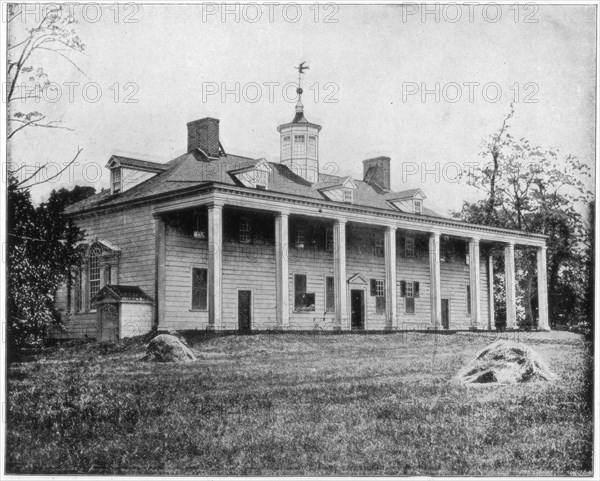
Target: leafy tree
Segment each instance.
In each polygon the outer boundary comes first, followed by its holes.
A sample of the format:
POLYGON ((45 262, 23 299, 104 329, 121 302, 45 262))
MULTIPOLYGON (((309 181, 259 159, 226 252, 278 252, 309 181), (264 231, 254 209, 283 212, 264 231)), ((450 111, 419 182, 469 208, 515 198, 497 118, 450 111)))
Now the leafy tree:
POLYGON ((7 247, 8 287, 7 292, 9 353, 15 355, 15 348, 42 342, 50 328, 59 327, 60 323, 54 309, 54 293, 61 284, 69 279, 71 269, 80 263, 80 249, 77 244, 83 239, 83 232, 63 215, 64 208, 70 204, 85 198, 95 193, 95 188, 77 186, 71 190, 62 189, 51 193, 49 200, 36 208, 32 204, 29 192, 19 188, 15 177, 10 177, 8 188, 8 230, 7 247))
MULTIPOLYGON (((514 115, 513 106, 505 118, 500 129, 484 142, 480 155, 487 162, 479 169, 470 173, 466 180, 468 185, 474 186, 484 194, 483 199, 475 202, 465 202, 460 211, 454 213, 454 217, 471 222, 520 230, 548 235, 548 281, 550 318, 556 322, 571 323, 584 317, 587 302, 583 294, 586 290, 585 267, 590 250, 585 248, 585 241, 589 228, 581 212, 592 198, 592 193, 586 188, 586 180, 591 177, 590 168, 572 155, 563 156, 556 150, 531 144, 526 138, 515 138, 511 133, 509 121, 514 115)), ((518 270, 518 290, 524 307, 518 321, 522 327, 533 327, 537 305, 536 258, 532 250, 516 252, 518 270)))

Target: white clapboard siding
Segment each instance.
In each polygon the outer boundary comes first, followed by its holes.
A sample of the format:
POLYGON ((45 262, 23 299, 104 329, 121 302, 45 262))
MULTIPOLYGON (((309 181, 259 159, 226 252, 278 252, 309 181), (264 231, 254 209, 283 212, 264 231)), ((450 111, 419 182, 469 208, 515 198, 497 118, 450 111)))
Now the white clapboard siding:
POLYGON ((165 319, 160 321, 160 329, 189 330, 205 330, 208 325, 208 310, 191 310, 192 292, 192 268, 208 268, 208 244, 207 240, 196 239, 178 229, 167 226, 166 231, 166 293, 165 297, 166 307, 165 319))
POLYGON ((238 290, 251 290, 251 328, 257 330, 274 329, 276 325, 276 277, 275 246, 269 243, 261 244, 244 244, 228 242, 223 244, 222 269, 223 278, 222 283, 223 308, 222 315, 224 329, 238 329, 238 290))

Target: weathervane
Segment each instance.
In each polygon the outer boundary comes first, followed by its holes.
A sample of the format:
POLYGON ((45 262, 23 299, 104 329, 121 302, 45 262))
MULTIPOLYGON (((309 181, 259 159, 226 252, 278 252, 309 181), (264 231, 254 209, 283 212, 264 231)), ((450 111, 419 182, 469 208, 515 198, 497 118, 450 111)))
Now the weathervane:
POLYGON ((298 70, 298 87, 296 91, 299 96, 299 101, 300 101, 303 90, 301 87, 301 75, 304 74, 304 71, 309 69, 309 66, 305 66, 306 61, 304 61, 299 64, 300 65, 294 68, 298 70))

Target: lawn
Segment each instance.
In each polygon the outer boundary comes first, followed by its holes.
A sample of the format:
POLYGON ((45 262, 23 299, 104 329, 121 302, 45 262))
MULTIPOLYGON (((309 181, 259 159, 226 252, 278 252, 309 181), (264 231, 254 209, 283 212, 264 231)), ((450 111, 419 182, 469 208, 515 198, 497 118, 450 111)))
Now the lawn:
MULTIPOLYGON (((592 475, 592 411, 586 388, 587 345, 581 336, 567 332, 521 334, 519 339, 535 349, 559 377, 555 383, 536 382, 509 386, 488 385, 464 386, 452 381, 453 376, 476 352, 499 337, 496 333, 418 334, 268 334, 212 336, 188 334, 187 340, 200 359, 189 364, 160 364, 140 361, 145 348, 143 340, 106 344, 95 343, 44 350, 8 367, 6 468, 9 473, 59 473, 231 475, 592 475)), ((515 339, 515 334, 504 333, 504 337, 515 339)))

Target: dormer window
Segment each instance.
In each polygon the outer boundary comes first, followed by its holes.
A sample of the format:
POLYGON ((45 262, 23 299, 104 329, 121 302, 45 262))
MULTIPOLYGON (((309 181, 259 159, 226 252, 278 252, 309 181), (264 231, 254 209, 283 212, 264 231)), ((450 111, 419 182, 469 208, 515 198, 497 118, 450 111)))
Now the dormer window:
POLYGON ((121 168, 114 168, 112 169, 111 170, 111 180, 112 192, 113 194, 118 193, 122 190, 122 175, 121 168))
POLYGON ((413 202, 414 208, 414 213, 417 214, 422 214, 422 200, 417 200, 416 198, 413 202))
POLYGON ((343 196, 344 202, 348 203, 352 203, 353 201, 353 190, 349 188, 344 188, 343 191, 343 196))
POLYGON ((254 173, 254 181, 256 188, 261 190, 265 190, 267 189, 268 177, 268 173, 269 172, 256 170, 254 173))

